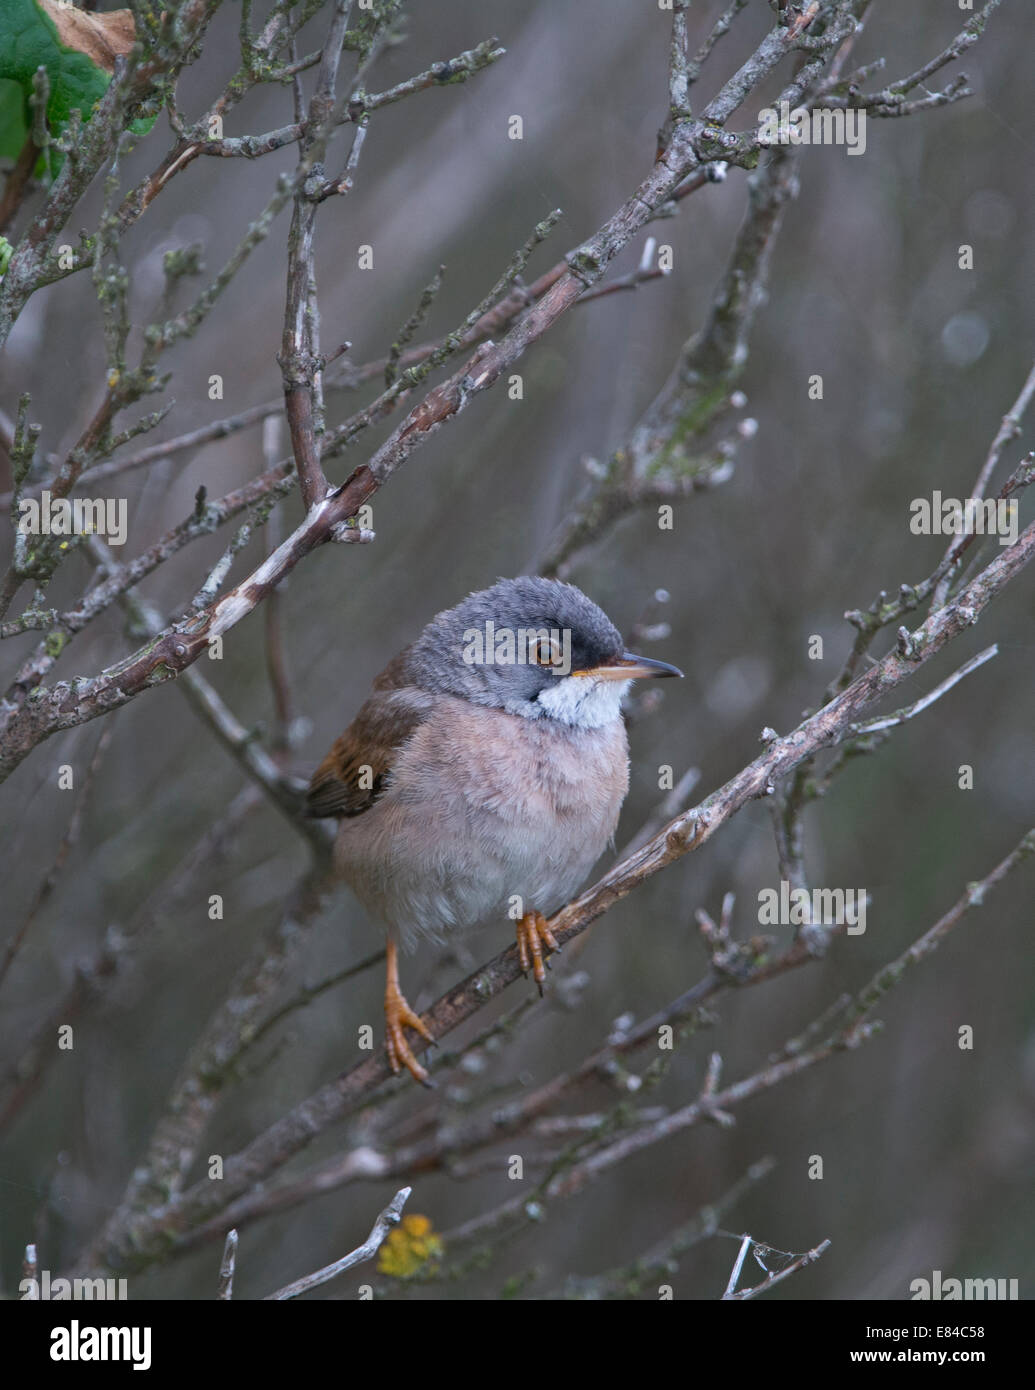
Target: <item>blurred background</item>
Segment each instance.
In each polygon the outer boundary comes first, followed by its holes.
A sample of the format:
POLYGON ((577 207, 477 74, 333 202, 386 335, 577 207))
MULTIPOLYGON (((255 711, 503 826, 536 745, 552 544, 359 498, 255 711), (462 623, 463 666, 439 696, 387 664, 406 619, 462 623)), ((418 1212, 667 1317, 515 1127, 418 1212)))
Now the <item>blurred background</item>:
MULTIPOLYGON (((658 803, 658 766, 701 768, 697 800, 756 757, 762 726, 788 732, 840 668, 854 634, 841 615, 932 571, 947 540, 911 534, 909 502, 934 491, 964 497, 1032 362, 1030 65, 1018 61, 1021 8, 1008 0, 962 65, 974 98, 903 120, 870 120, 864 156, 825 146, 802 151, 800 197, 788 208, 741 383, 757 426, 727 484, 677 505, 674 530, 659 531, 652 511, 629 516, 569 573, 627 633, 663 587, 671 633, 648 649, 688 674, 632 725, 632 784, 617 842, 624 845, 658 803), (824 400, 807 398, 811 374, 823 374, 824 400), (811 635, 824 637, 824 659, 807 658, 811 635), (962 244, 974 247, 974 270, 958 269, 962 244)), ((496 1299, 510 1276, 534 1269, 528 1297, 630 1262, 770 1154, 776 1165, 725 1217, 726 1228, 795 1252, 831 1238, 831 1250, 772 1297, 904 1299, 918 1276, 1019 1278, 1022 1298, 1032 1292, 1035 1134, 1035 958, 1030 864, 1016 874, 881 1005, 879 1037, 738 1108, 734 1129, 694 1128, 620 1165, 505 1248, 487 1269, 417 1296, 496 1299), (959 1050, 958 1028, 970 1024, 975 1048, 959 1050)), ((25 1242, 39 1240, 41 1266, 61 1270, 117 1202, 193 1040, 306 868, 306 846, 266 803, 242 819, 221 854, 174 896, 166 878, 244 787, 243 775, 170 682, 117 713, 78 842, 0 997, 0 1051, 12 1057, 113 929, 144 923, 132 960, 76 1018, 76 1039, 3 1135, 0 1166, 1 1287, 15 1293, 25 1242), (213 893, 224 896, 224 920, 208 920, 213 893)), ((670 16, 636 0, 453 0, 410 9, 406 40, 380 58, 367 87, 380 90, 497 33, 508 56, 463 85, 426 91, 374 115, 350 196, 329 201, 318 220, 317 263, 325 350, 348 338, 354 363, 382 357, 440 263, 446 282, 420 339, 447 332, 483 297, 534 225, 557 205, 565 215, 526 273, 530 281, 598 227, 647 174, 665 111, 670 16), (374 269, 356 268, 362 243, 375 247, 374 269), (524 139, 507 139, 511 115, 523 116, 524 139)), ((295 711, 307 721, 292 766, 305 776, 356 711, 378 670, 440 609, 501 576, 532 569, 587 484, 586 462, 616 449, 665 380, 682 342, 704 322, 746 202, 746 174, 735 169, 648 231, 674 248, 672 275, 571 311, 522 361, 523 401, 496 386, 432 439, 373 500, 375 544, 325 547, 294 571, 280 598, 295 711)), ((806 821, 810 881, 870 892, 867 934, 837 943, 823 962, 715 1003, 713 1024, 682 1047, 656 1099, 688 1104, 717 1050, 728 1082, 749 1075, 842 992, 859 987, 1010 851, 1033 822, 1035 603, 1025 574, 891 706, 908 703, 993 640, 1000 655, 845 774, 806 821), (960 765, 974 767, 973 790, 958 789, 960 765)), ((780 882, 768 809, 759 803, 606 915, 577 964, 589 974, 577 1008, 542 1003, 477 1085, 538 1085, 597 1045, 618 1016, 646 1017, 693 984, 708 967, 693 916, 735 893, 734 935, 757 933, 757 892, 780 882)), ((169 354, 175 408, 149 444, 278 395, 286 212, 198 335, 169 354), (207 398, 212 373, 224 378, 223 401, 207 398)), ((374 969, 294 1012, 261 1044, 201 1149, 227 1155, 354 1060, 357 1022, 380 1024, 382 976, 374 969)), ((104 391, 98 306, 86 275, 33 296, 0 363, 0 408, 30 390, 44 454, 69 449, 104 391)), ((224 262, 294 156, 289 149, 259 161, 200 159, 174 181, 124 240, 136 324, 153 316, 166 250, 200 240, 210 273, 224 262)), ((42 744, 0 791, 4 936, 21 922, 67 826, 73 797, 57 787, 60 764, 85 771, 105 722, 99 720, 42 744)), ((243 1229, 236 1296, 257 1297, 353 1248, 398 1184, 363 1183, 243 1229)), ((263 468, 259 428, 116 479, 111 493, 129 498, 128 558, 190 513, 199 485, 217 498, 263 468)), ((966 17, 938 0, 875 5, 853 62, 887 55, 886 80, 908 74, 944 47, 966 17)), ((379 948, 380 934, 343 889, 298 948, 284 998, 379 948)), ((236 627, 206 675, 245 724, 271 727, 261 614, 236 627)), ((444 1231, 514 1195, 502 1159, 474 1176, 417 1175, 411 1205, 444 1231)), ((447 954, 424 949, 404 964, 408 995, 418 1009, 507 942, 489 931, 447 954)), ((141 587, 164 614, 180 612, 228 542, 227 528, 186 548, 141 587)), ((237 5, 225 5, 179 99, 194 120, 236 67, 237 5)), ((213 1244, 131 1279, 132 1298, 212 1298, 220 1248, 213 1244)), ((756 0, 718 47, 693 95, 698 109, 756 46, 772 13, 756 0)), ((136 646, 114 607, 73 644, 57 675, 91 674, 136 646)), ((677 1298, 717 1298, 738 1248, 718 1237, 692 1250, 671 1280, 677 1298)), ((263 131, 290 121, 290 92, 261 90, 232 114, 226 135, 263 131)), ((164 116, 121 170, 127 188, 153 167, 170 142, 164 116)), ((300 1166, 362 1141, 362 1118, 325 1135, 300 1166)), ((89 566, 73 557, 52 587, 59 608, 82 591, 89 566)), ((389 433, 394 418, 331 467, 337 483, 389 433)), ((378 390, 329 396, 332 425, 378 390)), ((0 649, 6 678, 34 644, 30 635, 0 649)), ((699 42, 722 6, 694 5, 690 33, 699 42)), ((1031 445, 1031 423, 1006 452, 997 485, 1031 445)), ((598 1085, 578 1097, 585 1110, 613 1106, 616 1093, 598 1085)), ((260 561, 264 535, 237 560, 235 580, 260 561)), ((100 209, 96 190, 69 227, 73 237, 100 209)), ((302 515, 295 494, 281 507, 283 535, 302 515)), ((362 1270, 321 1295, 353 1298, 362 1270)), ((410 1111, 457 1103, 413 1092, 410 1111)), ((609 272, 635 267, 645 232, 609 272)), ((754 100, 730 124, 746 130, 765 100, 754 100)), ((784 65, 759 96, 775 98, 791 69, 784 65)))

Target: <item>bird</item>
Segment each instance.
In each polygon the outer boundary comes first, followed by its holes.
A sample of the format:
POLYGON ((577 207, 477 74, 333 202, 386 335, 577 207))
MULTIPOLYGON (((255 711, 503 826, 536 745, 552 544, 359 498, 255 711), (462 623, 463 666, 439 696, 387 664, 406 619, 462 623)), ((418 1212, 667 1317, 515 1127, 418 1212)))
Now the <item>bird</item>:
POLYGON ((621 705, 633 679, 682 676, 675 666, 626 651, 619 631, 601 609, 573 584, 534 575, 501 580, 435 616, 374 681, 371 694, 311 776, 306 799, 308 816, 337 818, 333 869, 386 932, 385 1043, 391 1071, 431 1084, 407 1037, 407 1030, 431 1045, 434 1037, 402 993, 397 954, 425 937, 442 944, 452 935, 500 920, 515 930, 522 973, 531 971, 542 994, 545 958, 561 948, 547 925, 547 915, 569 900, 613 838, 629 782, 629 748, 621 705))

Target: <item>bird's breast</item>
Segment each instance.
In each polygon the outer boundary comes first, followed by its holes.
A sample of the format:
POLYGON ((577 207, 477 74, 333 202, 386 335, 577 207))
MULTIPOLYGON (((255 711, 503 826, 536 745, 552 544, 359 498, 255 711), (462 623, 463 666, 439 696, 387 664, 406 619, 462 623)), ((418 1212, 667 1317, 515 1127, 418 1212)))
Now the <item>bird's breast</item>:
POLYGON ((622 720, 594 729, 577 728, 547 719, 531 720, 444 696, 434 715, 421 725, 398 755, 382 798, 365 814, 342 822, 337 845, 338 868, 370 910, 402 937, 425 934, 433 936, 534 910, 551 913, 576 891, 613 836, 628 785, 628 745, 622 720))

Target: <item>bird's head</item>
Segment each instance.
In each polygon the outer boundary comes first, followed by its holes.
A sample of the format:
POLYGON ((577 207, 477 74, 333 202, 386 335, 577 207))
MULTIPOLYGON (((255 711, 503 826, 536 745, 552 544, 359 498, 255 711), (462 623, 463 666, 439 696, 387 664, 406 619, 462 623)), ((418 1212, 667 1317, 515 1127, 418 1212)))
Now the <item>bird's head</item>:
POLYGON ((574 585, 536 576, 501 580, 488 589, 471 594, 457 606, 434 617, 410 650, 407 665, 411 679, 422 687, 529 718, 546 718, 582 728, 600 727, 618 718, 622 699, 632 679, 683 674, 674 666, 627 652, 617 629, 598 606, 574 585))

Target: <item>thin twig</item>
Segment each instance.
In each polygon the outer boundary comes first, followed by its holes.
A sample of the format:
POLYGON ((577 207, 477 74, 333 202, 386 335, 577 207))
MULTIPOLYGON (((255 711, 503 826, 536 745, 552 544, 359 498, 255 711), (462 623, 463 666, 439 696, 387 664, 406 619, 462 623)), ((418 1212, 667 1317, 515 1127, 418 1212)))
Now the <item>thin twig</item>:
POLYGON ((559 1291, 546 1297, 554 1300, 575 1298, 592 1300, 634 1297, 653 1281, 667 1282, 682 1256, 704 1241, 716 1235, 719 1221, 751 1188, 768 1176, 775 1166, 773 1158, 763 1158, 752 1165, 743 1176, 718 1198, 709 1203, 689 1221, 682 1224, 633 1262, 621 1268, 588 1278, 570 1276, 559 1291))
POLYGON ((266 1301, 284 1301, 296 1297, 331 1280, 347 1270, 374 1257, 392 1228, 400 1222, 403 1208, 412 1191, 411 1187, 402 1187, 378 1217, 366 1241, 347 1255, 327 1266, 287 1285, 267 1296, 266 1301))
POLYGON ((998 645, 994 644, 967 662, 951 675, 914 703, 889 715, 855 725, 852 732, 859 735, 867 735, 901 725, 926 709, 968 675, 998 654, 998 645))
POLYGON ((740 1277, 744 1261, 752 1243, 752 1237, 744 1235, 723 1296, 724 1299, 729 1299, 735 1290, 740 1277))
MULTIPOLYGON (((273 702, 275 721, 275 733, 272 741, 275 752, 283 754, 288 751, 295 740, 296 729, 284 641, 282 618, 283 593, 288 581, 270 594, 265 607, 264 628, 266 667, 273 702)), ((262 440, 263 452, 268 471, 275 467, 280 441, 280 420, 274 416, 264 421, 262 440)), ((269 551, 275 551, 282 540, 282 514, 279 508, 271 512, 268 523, 269 551)))
POLYGON ((998 8, 1002 0, 989 0, 980 11, 971 17, 946 48, 910 75, 891 83, 879 92, 870 94, 853 93, 847 98, 823 97, 828 106, 848 105, 864 109, 875 115, 890 115, 905 114, 945 100, 947 92, 961 90, 966 77, 957 78, 944 93, 929 94, 920 100, 912 103, 905 102, 905 97, 943 67, 959 58, 978 42, 994 10, 998 8))
POLYGON ((723 1299, 731 1301, 747 1301, 770 1289, 803 1268, 819 1259, 832 1244, 831 1239, 825 1239, 815 1248, 796 1257, 793 1261, 778 1272, 771 1274, 759 1284, 737 1292, 727 1292, 723 1299))
MULTIPOLYGON (((1021 433, 1021 424, 1035 394, 1035 364, 1034 362, 1016 400, 1004 416, 1000 426, 989 448, 987 455, 969 494, 972 499, 982 499, 1001 458, 1003 449, 1021 433)), ((945 567, 945 572, 935 588, 932 603, 936 608, 943 603, 951 585, 951 576, 958 563, 959 539, 954 539, 949 545, 940 564, 945 567)))
POLYGON ((238 1234, 235 1229, 231 1229, 226 1236, 219 1274, 219 1282, 217 1298, 222 1301, 232 1300, 238 1242, 238 1234))
POLYGON ((716 44, 729 30, 738 13, 745 7, 749 0, 733 0, 716 22, 709 34, 697 50, 687 68, 687 79, 689 86, 697 81, 703 68, 716 44))
POLYGON ((940 919, 893 961, 882 967, 858 993, 850 1005, 844 1032, 848 1037, 858 1028, 890 989, 897 985, 908 970, 934 952, 951 930, 973 907, 983 905, 988 893, 1004 881, 1006 877, 1035 853, 1035 828, 1031 828, 1012 852, 982 879, 969 883, 965 891, 956 902, 940 919))
MULTIPOLYGON (((905 952, 881 970, 852 1000, 841 1030, 806 1048, 802 1038, 791 1040, 760 1072, 716 1092, 717 1069, 711 1064, 700 1095, 691 1104, 622 1136, 545 1182, 543 1199, 569 1196, 608 1169, 640 1151, 687 1128, 718 1119, 745 1100, 869 1039, 875 1028, 865 1018, 911 966, 930 954, 958 921, 1035 851, 1035 830, 1031 830, 1013 852, 980 881, 970 885, 959 902, 905 952)), ((317 1133, 338 1120, 390 1074, 386 1060, 371 1057, 274 1124, 242 1152, 227 1159, 219 1192, 207 1181, 181 1194, 168 1215, 153 1209, 122 1232, 115 1222, 86 1259, 115 1258, 122 1241, 140 1258, 153 1241, 158 1252, 169 1254, 168 1220, 175 1222, 177 1249, 187 1249, 194 1242, 184 1229, 211 1229, 212 1217, 307 1145, 317 1133)), ((512 947, 440 999, 423 1017, 436 1037, 478 1010, 520 971, 512 947)), ((551 920, 551 928, 564 944, 626 891, 619 884, 642 881, 646 856, 660 852, 657 840, 640 852, 636 869, 625 863, 551 920)), ((511 1118, 497 1110, 490 1118, 489 1132, 494 1140, 509 1129, 511 1122, 532 1117, 571 1084, 572 1076, 555 1079, 532 1096, 522 1098, 511 1118)), ((751 972, 750 982, 762 981, 810 954, 798 939, 781 960, 751 972)), ((670 1007, 674 1010, 694 1005, 736 977, 712 975, 670 1007)), ((357 1157, 352 1176, 392 1176, 394 1163, 361 1166, 357 1157)), ((676 833, 677 820, 662 839, 665 852, 672 852, 672 840, 686 848, 686 839, 676 833)), ((573 1076, 596 1076, 601 1058, 588 1058, 573 1076)), ((492 1217, 522 1209, 529 1199, 524 1195, 504 1204, 492 1217)), ((407 1167, 427 1160, 412 1153, 395 1157, 407 1167)), ((463 1147, 457 1134, 450 1135, 450 1153, 454 1158, 463 1147)), ((656 1029, 657 1018, 634 1031, 639 1038, 656 1029)), ((234 1220, 239 1223, 245 1214, 243 1203, 234 1202, 234 1220)), ((708 802, 721 805, 722 792, 708 802)))

